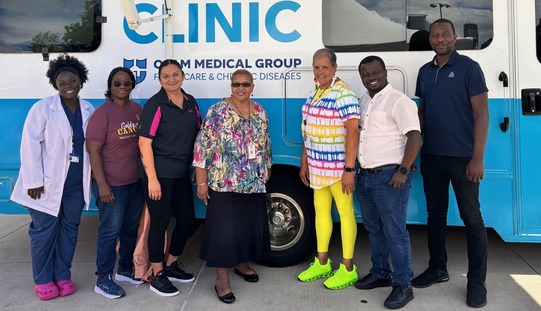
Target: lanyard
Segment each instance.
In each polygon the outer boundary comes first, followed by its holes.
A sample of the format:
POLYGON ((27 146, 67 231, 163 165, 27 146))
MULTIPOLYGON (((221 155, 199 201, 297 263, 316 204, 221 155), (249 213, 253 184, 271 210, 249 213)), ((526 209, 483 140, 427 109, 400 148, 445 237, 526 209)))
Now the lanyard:
POLYGON ((78 103, 76 106, 75 112, 73 114, 73 122, 72 124, 70 116, 72 113, 70 109, 69 109, 63 100, 62 101, 63 107, 65 111, 68 121, 70 125, 71 134, 72 148, 72 153, 76 152, 75 151, 75 145, 74 132, 76 127, 77 115, 79 107, 78 103))
POLYGON ((242 131, 242 140, 244 143, 246 136, 249 136, 250 142, 248 145, 249 158, 255 156, 255 150, 252 144, 256 137, 252 137, 253 131, 252 132, 251 118, 252 120, 251 111, 252 113, 251 106, 251 101, 249 101, 248 106, 248 117, 246 118, 245 119, 240 110, 233 97, 231 97, 231 100, 233 104, 237 110, 239 115, 240 115, 243 122, 248 124, 248 130, 246 131, 242 131))
POLYGON ((246 118, 245 119, 232 96, 231 98, 231 102, 232 100, 233 104, 237 110, 239 115, 245 120, 243 121, 247 121, 249 127, 251 127, 251 103, 250 101, 248 105, 249 107, 248 112, 248 117, 246 118))
POLYGON ((329 87, 325 89, 321 89, 319 83, 316 84, 317 87, 316 92, 310 103, 310 105, 311 105, 320 100, 333 88, 337 79, 337 77, 335 76, 333 76, 331 83, 329 87))
POLYGON ((315 93, 310 104, 312 104, 320 100, 331 90, 331 88, 323 89, 318 88, 315 93))

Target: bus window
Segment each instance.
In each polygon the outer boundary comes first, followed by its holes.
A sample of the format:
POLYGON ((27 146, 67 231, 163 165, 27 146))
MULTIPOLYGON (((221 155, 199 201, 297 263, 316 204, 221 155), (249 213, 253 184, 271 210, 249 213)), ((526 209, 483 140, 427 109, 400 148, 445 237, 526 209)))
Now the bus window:
POLYGON ((101 39, 101 0, 48 0, 44 6, 41 1, 29 0, 1 0, 0 5, 0 53, 42 53, 44 47, 47 52, 89 52, 95 50, 99 46, 101 39))
POLYGON ((424 0, 392 1, 357 0, 323 0, 322 14, 323 21, 322 26, 323 42, 325 46, 339 52, 431 50, 427 36, 430 23, 440 18, 445 18, 450 20, 454 23, 458 37, 456 45, 457 50, 474 49, 483 49, 491 43, 493 35, 493 0, 452 1, 452 5, 444 2, 432 2, 424 0))
POLYGON ((535 17, 537 22, 536 25, 536 48, 537 58, 540 63, 541 61, 541 0, 536 0, 535 3, 535 10, 536 14, 535 17))

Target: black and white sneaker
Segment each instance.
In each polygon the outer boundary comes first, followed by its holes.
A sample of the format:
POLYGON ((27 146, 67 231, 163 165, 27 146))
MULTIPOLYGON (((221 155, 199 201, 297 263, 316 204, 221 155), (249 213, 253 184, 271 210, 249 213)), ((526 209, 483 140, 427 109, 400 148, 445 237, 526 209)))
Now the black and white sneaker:
POLYGON ((173 285, 164 272, 163 270, 154 275, 150 276, 150 290, 158 295, 166 297, 170 297, 178 295, 179 293, 178 289, 173 285))
POLYGON ((164 266, 164 274, 166 274, 170 281, 185 283, 193 282, 195 279, 194 275, 190 273, 185 272, 184 270, 180 268, 177 262, 178 261, 174 261, 169 267, 165 263, 164 266))

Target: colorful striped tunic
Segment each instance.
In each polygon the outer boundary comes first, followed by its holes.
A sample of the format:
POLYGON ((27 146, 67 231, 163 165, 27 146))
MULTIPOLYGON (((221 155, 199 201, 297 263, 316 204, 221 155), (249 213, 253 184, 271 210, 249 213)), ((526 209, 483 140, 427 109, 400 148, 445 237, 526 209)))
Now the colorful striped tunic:
POLYGON ((360 119, 360 109, 358 98, 354 92, 349 88, 345 82, 338 80, 329 91, 324 92, 322 96, 316 96, 317 89, 312 90, 309 95, 307 101, 302 108, 302 131, 307 154, 311 188, 318 189, 329 186, 341 180, 345 164, 345 138, 347 134, 344 126, 344 122, 351 119, 360 119))

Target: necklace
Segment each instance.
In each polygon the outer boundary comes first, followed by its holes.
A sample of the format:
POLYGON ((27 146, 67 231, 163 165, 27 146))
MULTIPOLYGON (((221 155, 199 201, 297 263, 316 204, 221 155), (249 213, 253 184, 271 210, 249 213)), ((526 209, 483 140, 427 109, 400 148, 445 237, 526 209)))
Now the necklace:
POLYGON ((233 98, 232 96, 231 99, 231 100, 233 104, 242 118, 247 119, 250 117, 251 113, 251 104, 252 103, 248 102, 248 115, 249 116, 245 117, 244 116, 233 98))
POLYGON ((318 101, 322 98, 333 88, 337 79, 336 75, 335 77, 334 75, 330 85, 326 88, 324 89, 322 89, 318 82, 317 85, 316 91, 314 95, 310 104, 313 104, 318 101))
POLYGON ((311 103, 314 103, 318 101, 328 93, 331 89, 332 88, 322 89, 318 88, 313 98, 311 103))

